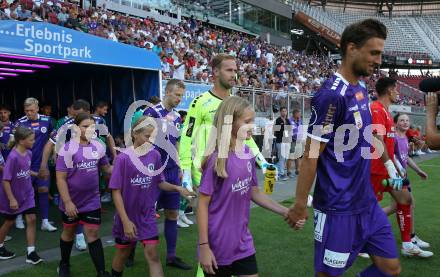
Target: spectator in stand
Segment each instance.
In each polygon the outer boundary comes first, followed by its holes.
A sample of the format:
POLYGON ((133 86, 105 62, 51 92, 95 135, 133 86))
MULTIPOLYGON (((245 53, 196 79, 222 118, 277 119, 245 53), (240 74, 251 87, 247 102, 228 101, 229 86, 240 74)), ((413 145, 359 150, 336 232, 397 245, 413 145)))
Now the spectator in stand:
POLYGON ((295 165, 295 175, 299 175, 299 170, 300 160, 302 156, 303 152, 303 140, 301 112, 295 108, 292 113, 292 117, 289 118, 290 123, 292 131, 292 142, 290 148, 290 154, 289 158, 287 162, 287 175, 291 177, 292 175, 291 170, 293 162, 295 165))
POLYGON ((279 180, 284 181, 289 180, 285 172, 286 168, 286 159, 288 158, 290 145, 292 139, 288 137, 289 135, 289 128, 290 123, 287 117, 287 107, 280 107, 280 115, 275 121, 274 129, 276 141, 275 140, 276 145, 278 161, 277 165, 279 174, 279 180))

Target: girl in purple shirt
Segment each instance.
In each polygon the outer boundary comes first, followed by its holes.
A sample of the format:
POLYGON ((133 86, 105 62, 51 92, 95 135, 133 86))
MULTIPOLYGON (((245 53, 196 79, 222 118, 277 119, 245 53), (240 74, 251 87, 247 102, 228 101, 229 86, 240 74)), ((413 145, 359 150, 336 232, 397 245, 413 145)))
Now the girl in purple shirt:
MULTIPOLYGON (((413 169, 422 180, 426 180, 428 177, 427 173, 420 169, 416 163, 409 157, 409 146, 408 139, 406 133, 410 126, 410 120, 408 114, 402 114, 398 113, 394 118, 394 122, 396 126, 395 149, 395 156, 399 161, 405 170, 409 167, 413 169)), ((411 206, 411 242, 420 248, 429 248, 430 244, 422 240, 417 236, 415 232, 414 219, 414 196, 411 192, 411 187, 409 184, 408 188, 411 206)), ((388 215, 390 215, 396 212, 396 203, 392 202, 390 206, 384 208, 384 212, 388 215)), ((433 253, 429 251, 422 250, 418 256, 425 258, 431 257, 433 253)), ((404 255, 407 253, 403 253, 404 255)))
POLYGON ((135 243, 139 240, 144 246, 144 254, 149 266, 149 276, 162 277, 163 273, 157 248, 159 240, 155 214, 155 204, 161 190, 179 192, 183 197, 188 197, 192 194, 181 186, 176 186, 166 182, 162 173, 165 168, 161 161, 161 155, 153 146, 155 130, 153 125, 147 122, 152 118, 144 116, 137 120, 132 129, 133 146, 122 151, 115 160, 114 168, 109 187, 113 190, 113 200, 117 210, 114 221, 113 232, 117 249, 112 264, 112 277, 122 276, 124 265, 128 258, 135 243))
POLYGON ((251 199, 254 203, 285 217, 289 209, 271 200, 267 195, 259 192, 256 171, 255 158, 248 147, 244 145, 244 141, 251 138, 255 113, 248 101, 232 95, 221 103, 214 118, 214 129, 211 133, 207 149, 212 153, 207 153, 203 165, 203 170, 199 193, 199 198, 197 218, 199 233, 199 261, 204 272, 205 276, 226 277, 234 275, 239 276, 243 275, 257 277, 258 273, 255 255, 255 249, 252 236, 248 227, 251 199))
POLYGON ((0 229, 0 259, 10 259, 15 257, 14 253, 7 250, 4 245, 4 241, 7 234, 15 222, 16 217, 20 214, 25 215, 26 222, 27 252, 26 263, 37 264, 43 261, 38 255, 35 250, 36 232, 36 215, 34 195, 34 189, 32 185, 31 176, 37 176, 37 173, 30 171, 32 155, 31 150, 35 140, 35 135, 31 129, 24 127, 16 127, 14 135, 14 142, 15 146, 10 153, 3 170, 3 184, 0 188, 0 214, 5 220, 0 229))
POLYGON ((95 120, 89 113, 81 113, 76 116, 73 127, 72 133, 72 137, 69 142, 65 143, 58 153, 56 168, 57 185, 62 200, 59 206, 61 213, 64 227, 60 240, 61 259, 58 270, 59 276, 70 276, 70 256, 76 231, 77 224, 83 225, 88 244, 90 255, 97 272, 98 276, 110 276, 108 272, 105 272, 105 265, 103 248, 102 243, 99 237, 99 227, 101 223, 101 209, 99 189, 99 171, 100 169, 107 174, 111 174, 112 169, 105 155, 105 148, 99 140, 93 138, 95 135, 95 120))

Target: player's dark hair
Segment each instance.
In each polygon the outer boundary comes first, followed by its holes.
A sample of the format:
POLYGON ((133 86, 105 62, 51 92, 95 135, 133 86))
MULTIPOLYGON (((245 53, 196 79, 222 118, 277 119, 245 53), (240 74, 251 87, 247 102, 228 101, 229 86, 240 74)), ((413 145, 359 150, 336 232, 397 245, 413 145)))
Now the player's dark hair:
POLYGON ((279 108, 281 109, 279 111, 281 112, 283 110, 287 110, 287 107, 283 106, 279 108))
POLYGON ((108 102, 104 101, 98 101, 98 102, 95 106, 95 111, 98 107, 99 108, 109 107, 109 106, 108 102))
POLYGON ((387 77, 381 77, 376 83, 376 87, 375 85, 376 91, 378 96, 382 96, 386 94, 388 89, 389 88, 395 86, 397 82, 395 79, 387 77))
POLYGON ((397 123, 399 119, 399 117, 404 115, 409 116, 405 113, 398 113, 394 116, 393 121, 394 119, 394 123, 397 123))
POLYGON ((361 48, 369 39, 374 38, 380 38, 385 40, 387 37, 387 29, 385 25, 379 21, 375 19, 367 19, 362 21, 354 23, 346 27, 343 32, 340 40, 341 54, 343 58, 345 57, 347 48, 349 43, 354 43, 357 48, 361 48))
POLYGON ((0 104, 0 110, 6 110, 12 112, 12 110, 11 106, 10 106, 6 104, 2 104, 1 106, 0 104))
POLYGON ((153 96, 149 98, 148 101, 149 102, 154 105, 156 105, 160 103, 161 101, 160 97, 156 96, 153 96))
POLYGON ((296 114, 300 112, 298 109, 294 109, 292 112, 292 114, 296 114))
POLYGON ((82 109, 83 111, 90 112, 90 105, 88 101, 81 99, 77 99, 79 100, 74 101, 72 105, 73 110, 77 110, 75 111, 82 109))
POLYGON ((74 123, 74 124, 78 126, 80 125, 82 121, 87 120, 89 119, 94 121, 95 123, 95 120, 93 116, 88 113, 84 112, 79 113, 75 118, 74 123))
POLYGON ((8 148, 10 149, 14 147, 15 145, 21 141, 26 139, 33 134, 34 134, 33 130, 29 128, 21 126, 18 126, 18 127, 14 129, 14 139, 9 141, 8 148))
POLYGON ((181 110, 178 111, 178 112, 181 117, 185 117, 187 115, 187 111, 181 110))

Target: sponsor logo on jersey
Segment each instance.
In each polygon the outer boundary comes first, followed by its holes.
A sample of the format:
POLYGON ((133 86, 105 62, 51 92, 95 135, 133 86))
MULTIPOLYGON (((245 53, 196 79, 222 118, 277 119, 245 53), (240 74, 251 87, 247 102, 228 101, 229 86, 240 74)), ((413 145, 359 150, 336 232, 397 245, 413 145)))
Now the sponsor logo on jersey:
POLYGON ((35 123, 31 123, 31 127, 35 127, 39 126, 39 122, 33 122, 35 123))
POLYGON ((143 188, 147 188, 149 187, 151 183, 152 177, 148 176, 142 176, 136 175, 136 177, 130 179, 130 182, 132 186, 140 186, 143 188))
POLYGON ((30 170, 20 170, 16 175, 17 179, 26 178, 28 178, 30 175, 30 170))
POLYGON ((324 258, 323 260, 324 264, 330 267, 337 268, 343 268, 346 266, 350 253, 344 253, 336 252, 326 249, 325 248, 324 258))
POLYGON ((252 180, 252 176, 250 176, 242 180, 239 178, 238 177, 236 182, 232 184, 232 193, 234 193, 238 192, 242 195, 246 194, 249 191, 251 182, 252 180))
POLYGON ((78 163, 77 164, 77 168, 80 170, 85 170, 89 171, 93 170, 97 168, 97 164, 98 162, 97 160, 93 160, 91 161, 82 161, 78 163))

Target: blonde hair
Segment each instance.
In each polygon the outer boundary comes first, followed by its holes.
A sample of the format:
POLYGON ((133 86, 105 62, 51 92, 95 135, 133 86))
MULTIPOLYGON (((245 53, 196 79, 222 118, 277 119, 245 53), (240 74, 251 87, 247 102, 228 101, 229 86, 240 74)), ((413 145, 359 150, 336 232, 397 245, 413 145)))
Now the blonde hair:
POLYGON ((146 128, 150 128, 154 130, 156 128, 154 123, 150 123, 153 122, 155 122, 153 118, 151 117, 145 116, 141 116, 133 125, 131 129, 131 134, 132 142, 134 142, 134 135, 136 135, 142 133, 146 128))
POLYGON ((27 107, 31 105, 35 105, 37 106, 39 105, 39 101, 36 98, 30 97, 26 99, 25 98, 24 105, 26 107, 27 107))
POLYGON ((218 176, 222 178, 227 178, 228 174, 226 168, 226 162, 231 146, 231 140, 233 123, 242 116, 245 110, 252 107, 248 100, 235 96, 229 96, 220 105, 215 115, 213 125, 215 129, 211 131, 205 153, 205 158, 202 164, 204 165, 212 152, 213 149, 217 150, 217 154, 215 162, 215 170, 218 176))
POLYGON ((217 55, 211 60, 211 65, 212 69, 220 69, 221 67, 222 62, 226 60, 234 60, 235 62, 235 57, 232 56, 228 54, 222 53, 221 53, 217 55))

